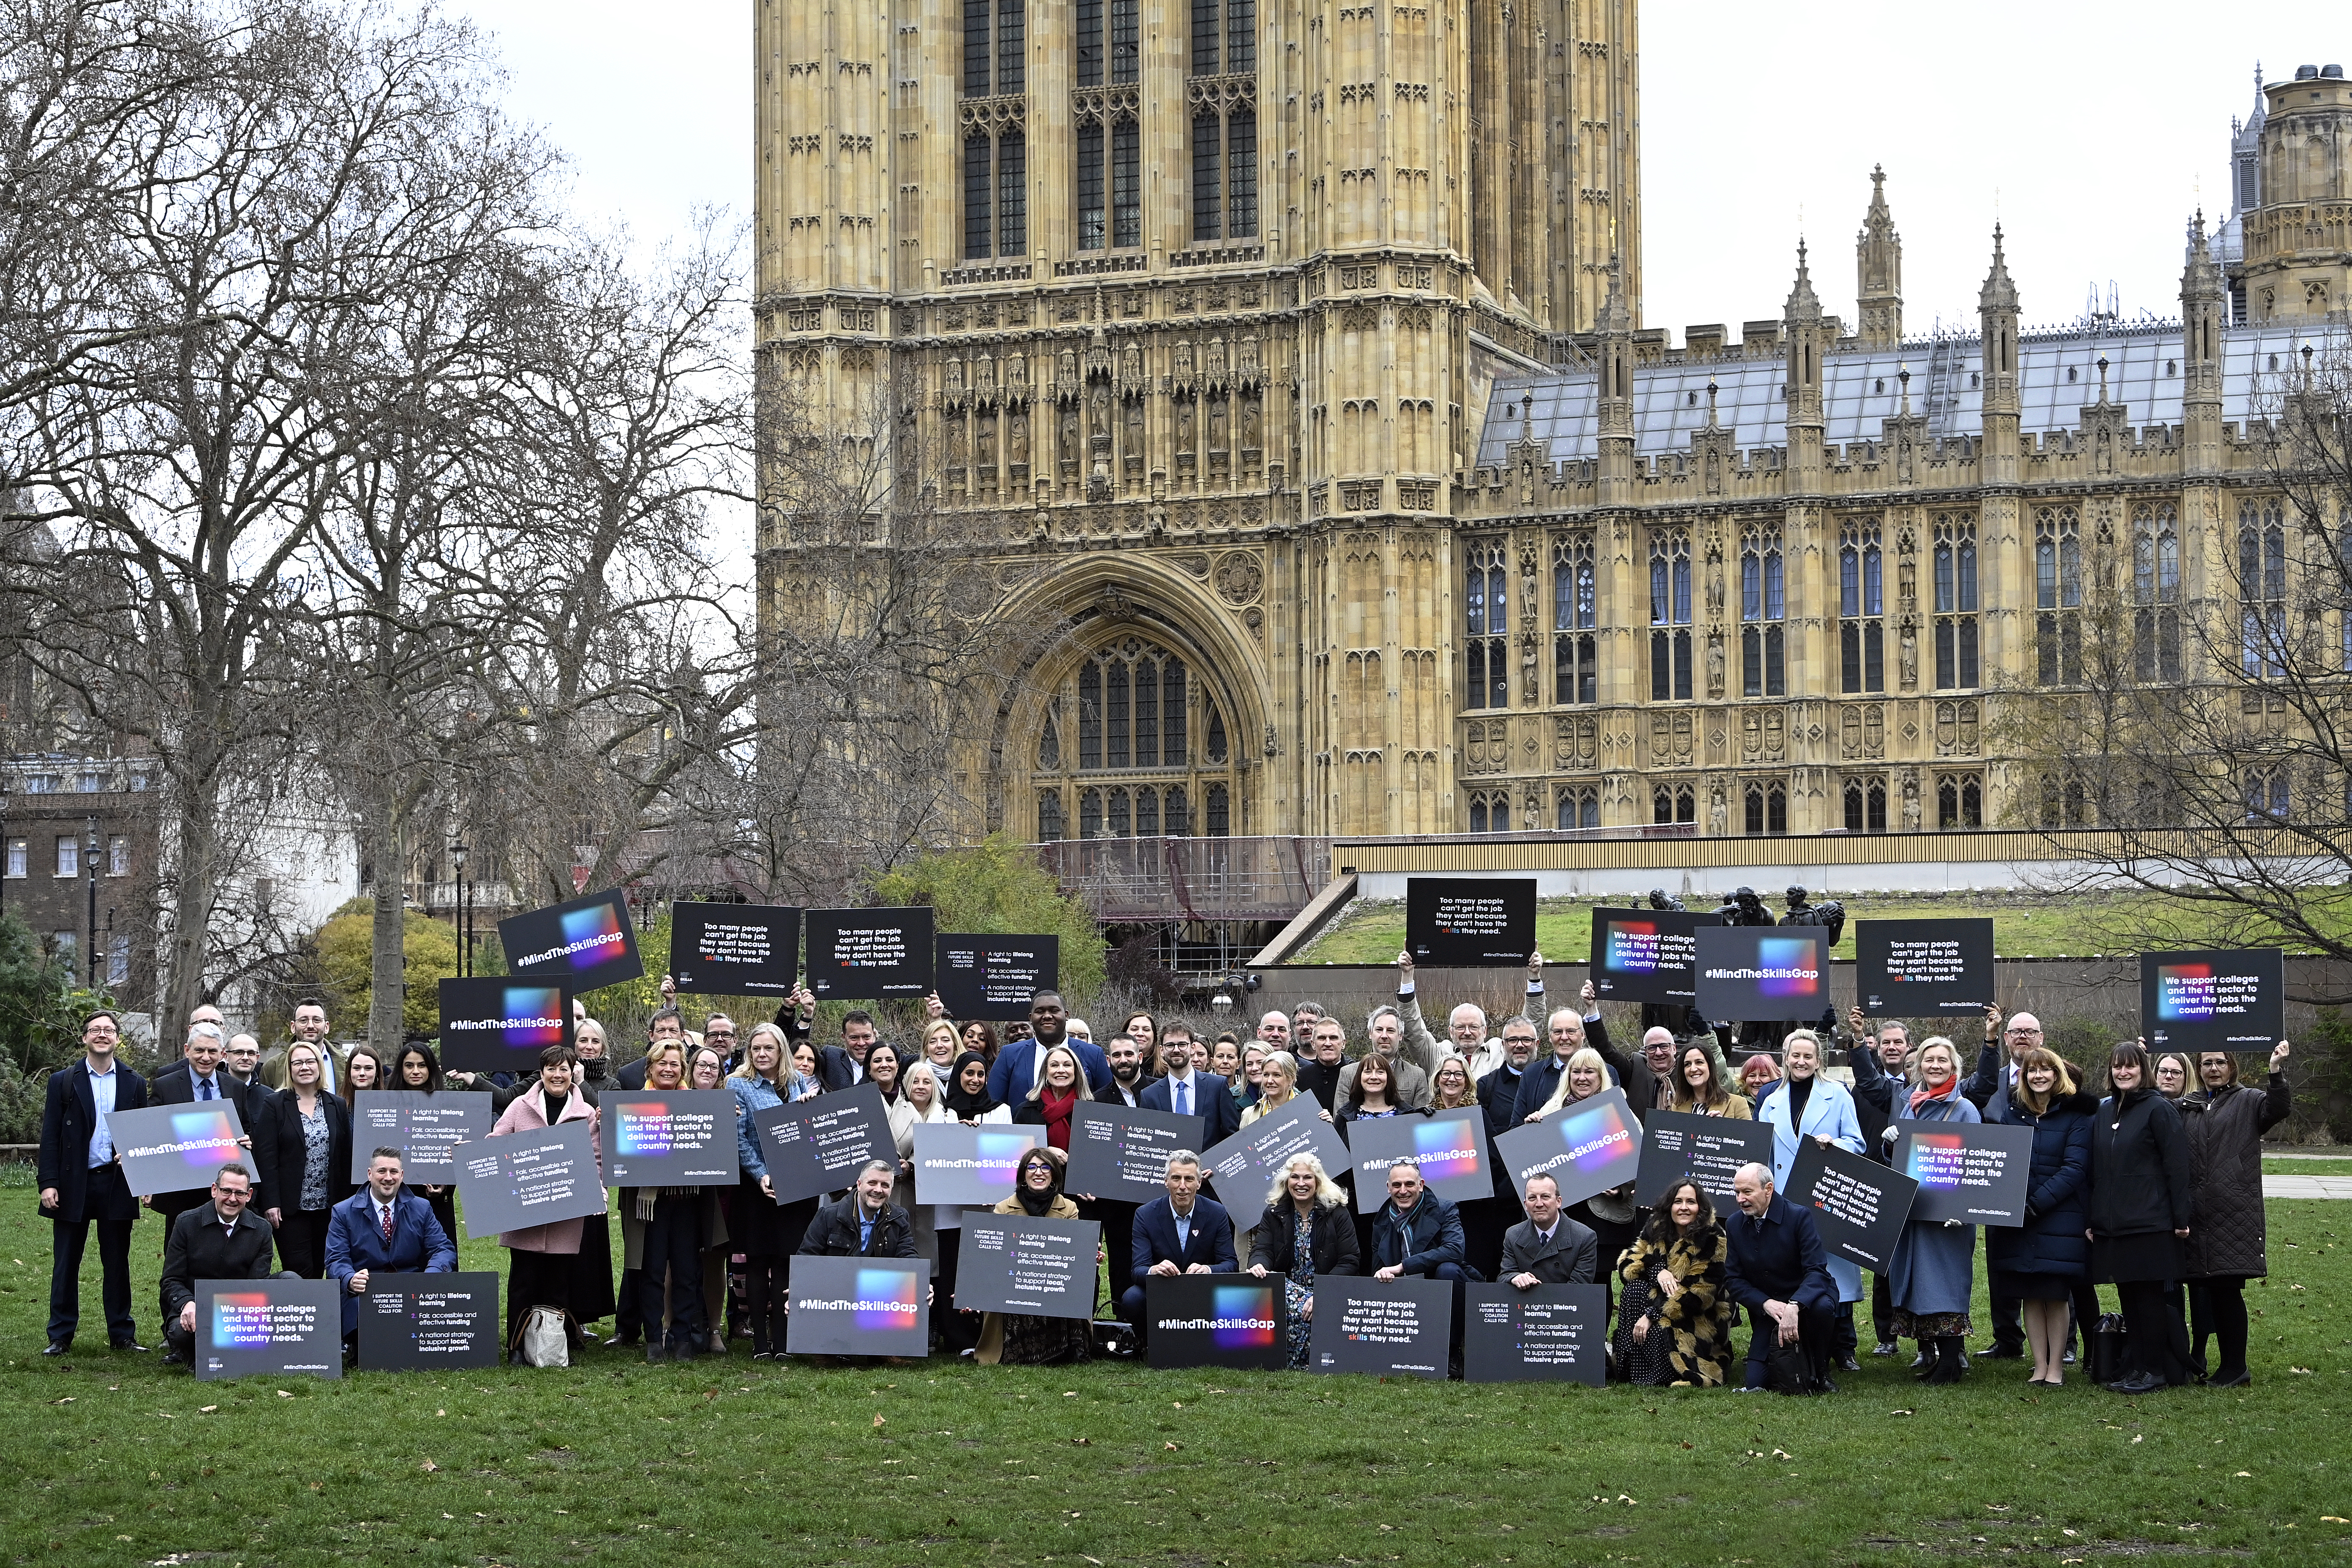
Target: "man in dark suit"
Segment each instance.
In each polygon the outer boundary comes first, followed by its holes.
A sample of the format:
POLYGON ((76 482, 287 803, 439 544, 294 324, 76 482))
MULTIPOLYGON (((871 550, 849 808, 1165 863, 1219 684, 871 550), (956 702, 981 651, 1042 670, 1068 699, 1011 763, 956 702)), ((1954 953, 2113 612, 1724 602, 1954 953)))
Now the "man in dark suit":
POLYGON ((1146 1302, 1148 1279, 1152 1277, 1238 1272, 1232 1220, 1223 1205, 1200 1195, 1202 1174, 1198 1155, 1181 1149, 1169 1155, 1163 1173, 1168 1195, 1144 1204, 1137 1211, 1129 1258, 1130 1283, 1120 1296, 1120 1312, 1140 1336, 1148 1338, 1146 1302))
POLYGON ((1189 1055, 1181 1069, 1175 1066, 1171 1056, 1168 1075, 1146 1086, 1139 1098, 1143 1108, 1180 1114, 1202 1117, 1202 1147, 1213 1148, 1238 1131, 1240 1109, 1223 1076, 1195 1069, 1189 1055))
MULTIPOLYGON (((257 1173, 254 1183, 254 1201, 266 1207, 273 1173, 255 1152, 253 1131, 267 1088, 239 1081, 224 1063, 226 1042, 220 1025, 205 1020, 190 1025, 181 1065, 159 1075, 150 1092, 151 1105, 205 1104, 222 1100, 233 1106, 245 1133, 239 1142, 248 1152, 249 1169, 257 1173)), ((164 1218, 167 1228, 184 1213, 205 1202, 203 1191, 199 1191, 156 1194, 142 1201, 164 1218)))
MULTIPOLYGON (((195 1331, 195 1287, 201 1279, 258 1279, 270 1277, 274 1248, 271 1226, 249 1210, 255 1189, 246 1166, 234 1161, 220 1167, 209 1191, 210 1201, 181 1213, 173 1222, 167 1243, 160 1288, 169 1364, 193 1364, 195 1331)), ((299 1279, 289 1269, 279 1273, 279 1278, 299 1279)))
POLYGON ((1728 1222, 1727 1294, 1748 1312, 1752 1331, 1748 1349, 1746 1388, 1752 1392, 1767 1386, 1767 1362, 1776 1344, 1801 1343, 1806 1363, 1808 1390, 1835 1391, 1828 1374, 1839 1304, 1837 1289, 1826 1268, 1826 1254, 1811 1210, 1793 1205, 1777 1194, 1769 1168, 1751 1163, 1735 1173, 1734 1195, 1741 1213, 1728 1222))
POLYGON ((1500 1276, 1521 1291, 1545 1285, 1593 1283, 1597 1267, 1598 1247, 1596 1235, 1588 1227, 1562 1214, 1557 1180, 1548 1172, 1529 1176, 1522 1200, 1529 1218, 1507 1229, 1501 1249, 1500 1276))
POLYGON ((1339 1080, 1345 1067, 1345 1030, 1339 1019, 1318 1014, 1305 1027, 1297 1088, 1302 1093, 1312 1095, 1325 1110, 1333 1110, 1339 1080))
POLYGON ((1105 1051, 1091 1042, 1066 1034, 1067 1016, 1061 996, 1055 992, 1041 991, 1033 995, 1029 1016, 1032 1034, 1029 1042, 1005 1044, 991 1068, 988 1085, 990 1094, 1002 1103, 1016 1106, 1027 1099, 1045 1053, 1054 1046, 1065 1045, 1076 1055, 1096 1099, 1107 1098, 1113 1079, 1105 1051))
POLYGON ((69 1350, 79 1321, 79 1274, 92 1222, 98 1226, 102 1275, 102 1300, 112 1346, 138 1352, 128 1259, 131 1235, 138 1218, 138 1205, 125 1181, 106 1118, 114 1111, 143 1109, 147 1088, 139 1075, 119 1063, 120 1025, 114 1014, 100 1011, 83 1020, 84 1061, 51 1074, 47 1083, 38 1159, 39 1208, 53 1223, 53 1262, 47 1355, 60 1356, 69 1350))
POLYGON ((426 1201, 404 1190, 404 1157, 398 1149, 380 1146, 372 1152, 366 1189, 332 1207, 325 1247, 325 1277, 343 1282, 342 1333, 349 1348, 357 1330, 358 1297, 366 1294, 371 1273, 454 1272, 457 1252, 426 1201))

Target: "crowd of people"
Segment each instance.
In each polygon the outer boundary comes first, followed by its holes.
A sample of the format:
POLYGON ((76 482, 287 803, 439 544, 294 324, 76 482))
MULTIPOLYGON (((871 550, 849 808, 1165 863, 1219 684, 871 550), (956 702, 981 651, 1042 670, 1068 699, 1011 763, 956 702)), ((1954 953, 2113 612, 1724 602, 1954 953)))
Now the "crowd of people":
POLYGON ((598 1342, 661 1362, 723 1352, 742 1338, 756 1360, 783 1357, 793 1255, 922 1258, 930 1263, 932 1350, 989 1364, 1061 1363, 1097 1353, 1090 1323, 959 1310, 953 1302, 961 1211, 918 1200, 914 1131, 926 1122, 1025 1125, 1040 1131, 998 1213, 1099 1221, 1112 1307, 1143 1342, 1151 1278, 1240 1272, 1285 1281, 1291 1365, 1306 1366, 1316 1280, 1351 1276, 1512 1284, 1601 1283, 1609 1293, 1611 1375, 1638 1384, 1826 1392, 1864 1351, 1856 1310, 1867 1300, 1872 1353, 1891 1357, 1909 1340, 1918 1378, 1947 1384, 1984 1361, 2032 1358, 2031 1385, 2057 1387, 2087 1354, 2105 1285, 2116 1292, 2125 1361, 2107 1386, 2134 1394, 2192 1382, 2249 1383, 2246 1281, 2266 1272, 2259 1142, 2290 1110, 2283 1039, 2257 1088, 2227 1052, 2158 1057, 2126 1040, 2085 1068, 2048 1048, 2036 1017, 1988 1008, 1973 1064, 1959 1041, 1850 1013, 1843 1079, 1828 1070, 1835 1044, 1803 1027, 1732 1067, 1728 1032, 1649 1027, 1633 1052, 1613 1045, 1589 984, 1576 1005, 1547 1009, 1540 953, 1529 955, 1525 1010, 1496 1024, 1474 1003, 1450 1008, 1442 1037, 1426 1024, 1409 954, 1400 955, 1397 1001, 1372 1009, 1360 1037, 1316 1003, 1264 1014, 1248 1040, 1138 1012, 1101 1037, 1048 991, 1004 1027, 932 1014, 911 1047, 887 1041, 866 1012, 844 1015, 836 1040, 814 1038, 815 999, 803 989, 748 1029, 716 1013, 694 1031, 674 1002, 653 1016, 641 1058, 616 1067, 604 1026, 581 1014, 573 1036, 520 1078, 446 1071, 429 1042, 408 1041, 388 1061, 370 1046, 332 1046, 323 1005, 298 1006, 288 1042, 266 1057, 206 1007, 190 1020, 179 1059, 147 1081, 120 1060, 121 1020, 102 1011, 84 1021, 82 1058, 48 1080, 40 1154, 40 1210, 56 1224, 47 1354, 67 1353, 79 1331, 80 1260, 97 1226, 109 1342, 140 1350, 128 1256, 142 1206, 164 1220, 161 1326, 168 1362, 188 1360, 194 1280, 284 1274, 342 1282, 347 1335, 371 1274, 454 1268, 457 1216, 446 1187, 404 1185, 400 1149, 374 1149, 362 1184, 351 1181, 354 1096, 375 1087, 491 1095, 495 1137, 598 1118, 602 1092, 726 1089, 740 1115, 735 1187, 619 1188, 608 1213, 505 1233, 509 1344, 535 1312, 560 1319, 574 1351, 598 1342), (1491 1195, 1455 1203, 1431 1192, 1412 1160, 1388 1170, 1384 1202, 1360 1215, 1349 1173, 1294 1155, 1265 1192, 1206 1192, 1198 1152, 1169 1159, 1163 1195, 1139 1205, 1064 1189, 1075 1110, 1102 1100, 1202 1118, 1202 1150, 1301 1100, 1347 1140, 1360 1122, 1472 1109, 1491 1139, 1614 1089, 1640 1119, 1660 1110, 1756 1121, 1771 1128, 1771 1157, 1738 1172, 1727 1207, 1696 1180, 1591 1194, 1568 1205, 1549 1174, 1516 1184, 1497 1164, 1491 1195), (2033 1130, 2025 1223, 1985 1231, 1991 1342, 1970 1349, 1978 1227, 1913 1217, 1866 1291, 1860 1267, 1825 1247, 1811 1209, 1781 1193, 1807 1139, 1885 1163, 1909 1124, 1982 1121, 2033 1130), (761 1111, 866 1083, 881 1092, 893 1146, 838 1194, 779 1205, 752 1120, 761 1111), (116 1161, 107 1117, 122 1110, 216 1100, 235 1104, 247 1137, 205 1190, 133 1198, 116 1161))

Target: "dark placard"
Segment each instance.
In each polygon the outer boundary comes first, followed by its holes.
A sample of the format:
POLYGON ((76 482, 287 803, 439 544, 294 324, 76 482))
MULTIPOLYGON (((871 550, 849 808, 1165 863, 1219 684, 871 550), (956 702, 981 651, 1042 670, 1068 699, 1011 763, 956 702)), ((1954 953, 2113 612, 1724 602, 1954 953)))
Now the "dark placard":
POLYGON ((496 1367, 503 1347, 503 1321, 499 1310, 499 1280, 495 1272, 400 1274, 370 1270, 366 1293, 356 1298, 360 1364, 368 1370, 405 1371, 496 1367))
POLYGON ((1994 923, 1991 919, 1863 920, 1856 923, 1856 991, 1863 1011, 1869 1016, 1916 1017, 1979 1013, 1995 999, 1994 923))
POLYGON ((1091 1321, 1098 1293, 1100 1223, 967 1212, 961 1221, 962 1237, 958 1245, 954 1305, 959 1309, 1091 1321))
POLYGON ((1472 1106, 1431 1114, 1354 1121, 1346 1127, 1349 1156, 1353 1168, 1357 1211, 1375 1213, 1387 1202, 1387 1171, 1402 1159, 1418 1162, 1425 1185, 1437 1195, 1454 1203, 1493 1197, 1494 1186, 1483 1111, 1472 1106))
POLYGON ((1168 1155, 1179 1150, 1199 1151, 1203 1117, 1129 1107, 1114 1101, 1081 1101, 1073 1110, 1065 1190, 1107 1199, 1139 1204, 1165 1194, 1164 1173, 1168 1155))
POLYGON ((1026 1020, 1034 994, 1057 985, 1058 937, 1055 935, 1008 935, 940 932, 934 937, 933 984, 948 1016, 959 1020, 1026 1020))
POLYGON ((1523 966, 1535 950, 1537 881, 1533 879, 1443 878, 1408 878, 1406 904, 1407 946, 1417 964, 1471 966, 1523 966))
POLYGON ((1638 1201, 1649 1205, 1667 1189, 1668 1184, 1687 1175, 1717 1200, 1718 1210, 1731 1203, 1732 1179, 1740 1166, 1753 1162, 1770 1167, 1773 1156, 1773 1129, 1768 1122, 1654 1110, 1643 1121, 1641 1162, 1635 1188, 1638 1201))
POLYGON ((200 1279, 194 1282, 195 1327, 193 1372, 199 1382, 255 1375, 307 1375, 339 1381, 343 1373, 340 1282, 275 1277, 248 1280, 200 1279))
POLYGON ((820 1000, 869 1000, 923 996, 932 989, 934 946, 933 910, 928 906, 861 909, 809 910, 805 911, 808 986, 820 1000))
POLYGON ((1641 1163, 1642 1130, 1621 1089, 1612 1088, 1499 1135, 1495 1141, 1495 1154, 1511 1174, 1513 1193, 1523 1196, 1527 1179, 1538 1173, 1549 1173, 1557 1180, 1563 1206, 1637 1180, 1641 1163))
POLYGON ((1454 1281, 1406 1276, 1391 1280, 1340 1276, 1318 1278, 1314 1289, 1309 1365, 1317 1373, 1413 1375, 1442 1380, 1448 1376, 1454 1281))
POLYGON ((599 1133, 603 1147, 604 1182, 607 1186, 735 1186, 739 1179, 738 1110, 730 1090, 631 1091, 615 1088, 602 1095, 599 1133))
POLYGON ((573 1025, 569 988, 551 981, 496 976, 438 981, 440 1059, 446 1068, 528 1076, 538 1073, 541 1050, 550 1046, 572 1046, 573 1025))
POLYGON ((854 1183, 856 1171, 870 1159, 898 1159, 880 1089, 869 1081, 862 1081, 847 1089, 753 1112, 753 1126, 777 1204, 783 1205, 846 1188, 854 1183))
POLYGON ((1713 913, 1633 909, 1594 909, 1589 972, 1597 995, 1604 1000, 1688 1005, 1695 996, 1696 931, 1701 927, 1720 925, 1720 917, 1713 913))
POLYGON ((2269 1052, 2284 1034, 2284 954, 2280 949, 2250 950, 2143 953, 2141 959, 2142 1024, 2150 1050, 2269 1052))
POLYGON ((510 975, 561 984, 573 995, 637 978, 644 974, 625 890, 614 888, 510 917, 499 922, 499 940, 510 975))
POLYGON ((795 987, 798 972, 801 911, 800 907, 681 901, 671 905, 670 973, 679 993, 723 995, 789 995, 795 987))
POLYGON ((1877 1272, 1884 1272, 1909 1213, 1918 1184, 1906 1175, 1835 1145, 1824 1146, 1811 1138, 1803 1140, 1782 1194, 1790 1203, 1812 1208, 1825 1250, 1877 1272))
POLYGON ((245 1164, 249 1173, 257 1171, 253 1153, 238 1143, 246 1133, 234 1104, 225 1100, 206 1102, 168 1105, 110 1112, 106 1121, 131 1193, 142 1196, 208 1188, 220 1166, 234 1160, 245 1164))
POLYGON ((1828 932, 1820 927, 1717 926, 1699 929, 1695 934, 1696 973, 1695 1005, 1706 1018, 1717 1021, 1805 1021, 1818 1018, 1829 1003, 1828 932))
POLYGON ((1609 1288, 1601 1284, 1544 1285, 1522 1291, 1506 1283, 1465 1285, 1463 1366, 1465 1383, 1578 1382, 1599 1387, 1605 1383, 1609 1288))
POLYGON ((1286 1318, 1286 1282, 1277 1279, 1257 1281, 1231 1275, 1150 1276, 1145 1282, 1148 1361, 1156 1370, 1203 1366, 1252 1370, 1282 1370, 1288 1365, 1286 1318))
POLYGON ((1322 1120, 1320 1105, 1312 1095, 1302 1094, 1202 1154, 1203 1162, 1222 1202, 1235 1214, 1254 1215, 1262 1209, 1277 1173, 1294 1153, 1313 1152, 1322 1163, 1325 1172, 1336 1181, 1349 1167, 1349 1152, 1331 1124, 1322 1120))
POLYGON ((606 1212, 606 1198, 587 1121, 566 1121, 549 1128, 488 1138, 462 1145, 456 1151, 457 1176, 467 1237, 479 1237, 606 1212))
POLYGON ((1924 1222, 1956 1219, 1971 1224, 2001 1226, 2021 1226, 2030 1184, 2034 1128, 2002 1124, 1897 1121, 1902 1132, 1891 1155, 1894 1168, 1918 1183, 1912 1213, 1924 1222))
POLYGON ((1013 1194, 1015 1166, 1024 1152, 1045 1141, 1045 1127, 996 1124, 968 1126, 954 1122, 918 1122, 913 1131, 916 1198, 919 1203, 987 1208, 1013 1194))
POLYGON ((839 1354, 928 1357, 929 1262, 912 1258, 796 1255, 790 1259, 786 1351, 800 1354, 839 1354))
POLYGON ((363 1183, 373 1151, 381 1146, 401 1148, 404 1180, 417 1184, 449 1184, 455 1181, 455 1151, 457 1145, 488 1137, 495 1121, 492 1096, 482 1092, 362 1089, 353 1098, 351 1181, 363 1183))

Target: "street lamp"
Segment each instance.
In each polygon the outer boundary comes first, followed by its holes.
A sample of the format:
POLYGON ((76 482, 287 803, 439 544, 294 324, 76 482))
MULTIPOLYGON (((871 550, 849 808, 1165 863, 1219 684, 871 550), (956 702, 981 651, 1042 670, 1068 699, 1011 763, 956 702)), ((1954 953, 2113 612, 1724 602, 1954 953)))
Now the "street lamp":
POLYGON ((468 847, 461 839, 451 842, 450 849, 457 888, 457 909, 458 933, 460 938, 459 977, 467 977, 470 973, 470 927, 467 904, 464 871, 468 847))
POLYGON ((98 817, 93 815, 87 817, 84 861, 87 903, 86 927, 88 988, 97 990, 99 978, 98 924, 97 921, 99 861, 100 844, 98 817))

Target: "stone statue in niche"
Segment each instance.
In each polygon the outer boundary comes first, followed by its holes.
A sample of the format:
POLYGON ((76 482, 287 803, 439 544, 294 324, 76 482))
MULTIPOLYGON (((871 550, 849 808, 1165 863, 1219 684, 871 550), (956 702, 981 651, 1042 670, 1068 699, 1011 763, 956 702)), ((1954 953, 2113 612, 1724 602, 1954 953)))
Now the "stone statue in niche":
POLYGON ((1075 404, 1065 404, 1062 409, 1059 424, 1059 456, 1066 459, 1075 460, 1078 454, 1080 437, 1078 413, 1075 404))
POLYGON ((1916 600, 1916 565, 1906 552, 1898 567, 1898 595, 1901 602, 1907 606, 1916 600))
POLYGON ((1189 378, 1193 374, 1194 358, 1193 348, 1189 341, 1179 340, 1173 350, 1174 374, 1181 378, 1189 378))
POLYGON ((1074 384, 1077 380, 1077 362, 1075 351, 1069 348, 1065 348, 1060 351, 1057 361, 1057 378, 1065 384, 1074 384))
POLYGON ((1030 459, 1028 417, 1025 412, 1016 411, 1010 419, 1009 447, 1010 461, 1016 465, 1026 465, 1030 459))
POLYGON ((1181 454, 1190 454, 1194 451, 1193 440, 1194 431, 1192 405, 1190 399, 1181 399, 1176 402, 1176 450, 1181 454))
POLYGON ((1903 776, 1902 788, 1902 820, 1906 831, 1918 831, 1921 825, 1921 809, 1920 788, 1917 775, 1915 771, 1906 771, 1903 776))
POLYGON ((1210 397, 1208 405, 1208 448, 1213 452, 1223 452, 1228 449, 1227 437, 1228 424, 1228 400, 1223 395, 1210 397))
POLYGON ((960 393, 964 388, 964 367, 960 358, 950 357, 945 362, 944 375, 945 389, 950 394, 960 393))
POLYGON ((1706 653, 1707 686, 1710 698, 1722 698, 1725 689, 1726 658, 1723 636, 1719 633, 1711 633, 1708 637, 1706 653))
POLYGON ((1711 831, 1714 836, 1722 837, 1727 833, 1727 807, 1726 793, 1720 785, 1712 790, 1709 819, 1711 831))
POLYGON ((1246 450, 1258 450, 1262 444, 1259 401, 1253 394, 1243 400, 1242 412, 1242 447, 1246 450))
POLYGON ((1899 672, 1901 687, 1905 689, 1916 689, 1918 656, 1916 623, 1906 617, 1901 624, 1899 652, 1899 672))
POLYGON ((1097 439, 1107 440, 1110 433, 1110 411, 1108 389, 1099 385, 1095 389, 1090 408, 1091 416, 1090 435, 1097 439))
POLYGON ((1718 619, 1723 616, 1725 605, 1725 584, 1721 571, 1710 568, 1706 579, 1706 611, 1710 619, 1718 619))
POLYGON ((993 470, 996 465, 997 420, 993 413, 982 413, 977 420, 977 460, 979 467, 985 470, 993 470))
POLYGON ((948 466, 952 468, 960 468, 965 465, 967 458, 967 436, 964 421, 961 418, 953 418, 949 421, 948 466))
POLYGON ((1005 378, 1008 388, 1016 390, 1025 388, 1027 382, 1025 355, 1015 354, 1008 357, 1005 363, 1005 378))
POLYGON ((1126 400, 1126 424, 1124 454, 1130 458, 1139 460, 1145 447, 1142 401, 1139 398, 1126 400))

